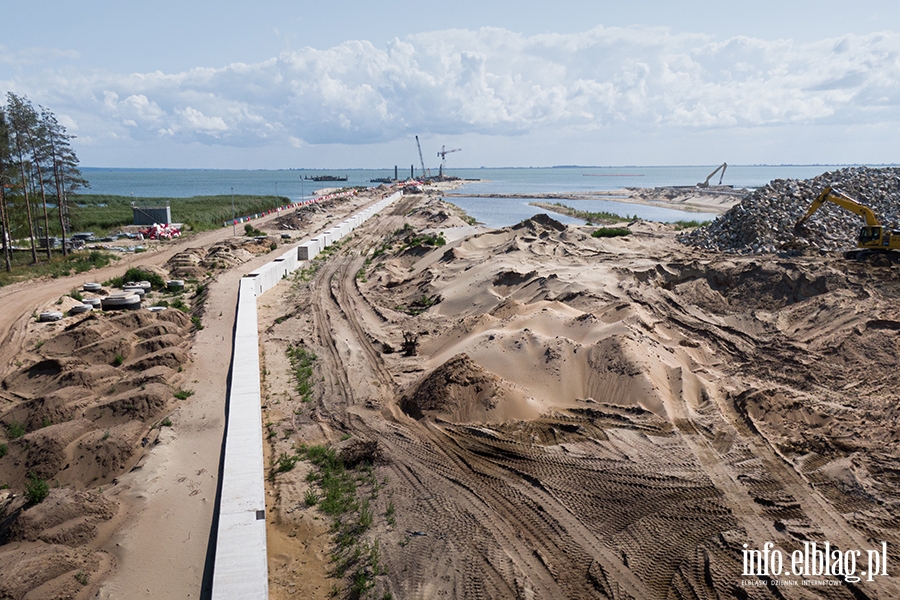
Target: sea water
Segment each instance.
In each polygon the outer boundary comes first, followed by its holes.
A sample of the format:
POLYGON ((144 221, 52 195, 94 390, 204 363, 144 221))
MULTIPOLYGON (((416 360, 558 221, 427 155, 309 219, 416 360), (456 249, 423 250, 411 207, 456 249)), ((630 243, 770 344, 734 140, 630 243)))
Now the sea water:
MULTIPOLYGON (((294 170, 140 169, 83 168, 83 174, 91 185, 87 193, 132 196, 137 200, 148 198, 180 198, 208 195, 279 195, 294 201, 310 197, 324 187, 377 186, 371 179, 393 176, 394 169, 294 170), (323 175, 346 177, 348 181, 316 182, 308 178, 323 175)), ((689 186, 705 181, 716 166, 616 167, 573 167, 448 169, 445 174, 468 180, 454 194, 535 194, 618 190, 633 187, 689 186)), ((528 199, 454 197, 449 199, 479 221, 491 227, 511 225, 545 210, 530 206, 528 199)), ((827 165, 805 166, 729 165, 722 179, 723 184, 741 188, 761 187, 773 179, 806 179, 841 167, 827 165)), ((714 214, 688 212, 609 200, 560 201, 583 210, 612 212, 623 216, 668 222, 687 219, 705 220, 715 218, 714 214)), ((582 221, 559 216, 560 220, 569 223, 582 223, 582 221)), ((709 180, 709 184, 718 184, 721 171, 709 180)), ((401 179, 410 174, 399 169, 401 179)))

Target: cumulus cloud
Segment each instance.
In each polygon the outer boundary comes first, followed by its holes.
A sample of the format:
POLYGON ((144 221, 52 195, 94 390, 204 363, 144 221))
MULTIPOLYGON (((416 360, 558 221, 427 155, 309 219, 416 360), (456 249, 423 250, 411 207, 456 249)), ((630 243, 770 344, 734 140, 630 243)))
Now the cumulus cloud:
POLYGON ((280 143, 293 146, 329 143, 364 144, 391 141, 415 133, 512 135, 550 128, 598 129, 623 124, 637 128, 680 127, 699 129, 806 123, 877 123, 895 118, 900 89, 900 35, 891 32, 862 36, 852 35, 806 44, 741 37, 721 41, 706 35, 651 28, 595 28, 582 33, 527 36, 496 28, 436 31, 394 40, 381 49, 366 41, 349 41, 329 49, 303 48, 259 63, 197 69, 179 73, 80 73, 65 69, 7 83, 30 98, 69 115, 92 137, 169 138, 180 141, 246 146, 280 143))

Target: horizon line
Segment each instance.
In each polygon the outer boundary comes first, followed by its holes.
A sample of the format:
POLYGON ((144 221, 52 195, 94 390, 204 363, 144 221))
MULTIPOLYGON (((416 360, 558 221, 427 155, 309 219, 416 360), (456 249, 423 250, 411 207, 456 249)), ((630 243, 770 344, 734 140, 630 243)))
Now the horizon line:
MULTIPOLYGON (((80 169, 109 170, 182 171, 249 171, 276 172, 309 171, 390 171, 395 167, 297 167, 272 169, 262 168, 189 167, 117 167, 95 166, 81 166, 80 169)), ((511 169, 618 169, 659 168, 702 168, 718 166, 713 164, 674 165, 574 165, 569 164, 545 166, 459 167, 445 168, 444 172, 455 171, 498 170, 511 169)), ((900 167, 900 163, 760 163, 744 164, 732 163, 728 167, 858 167, 862 166, 877 167, 900 167)))

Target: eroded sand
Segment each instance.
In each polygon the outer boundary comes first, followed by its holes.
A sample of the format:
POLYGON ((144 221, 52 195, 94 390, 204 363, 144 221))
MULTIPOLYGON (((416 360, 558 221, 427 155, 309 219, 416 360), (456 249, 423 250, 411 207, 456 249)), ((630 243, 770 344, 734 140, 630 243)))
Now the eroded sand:
MULTIPOLYGON (((590 228, 564 227, 545 217, 497 231, 446 230, 447 246, 402 248, 405 222, 421 233, 463 224, 433 201, 410 196, 357 232, 308 282, 276 289, 261 316, 268 377, 266 409, 273 458, 302 444, 328 442, 341 447, 360 439, 377 441, 384 457, 373 469, 378 486, 360 485, 360 497, 370 499, 377 518, 362 537, 368 549, 377 541, 386 573, 372 573, 372 597, 567 598, 863 597, 893 598, 900 593, 893 577, 835 587, 742 588, 742 543, 757 549, 769 540, 787 554, 811 540, 864 551, 886 541, 891 565, 898 556, 898 395, 892 383, 898 366, 898 265, 879 267, 835 257, 725 257, 680 246, 669 227, 639 222, 627 238, 591 239, 590 228), (298 400, 284 353, 290 343, 316 353, 314 402, 298 400), (404 331, 418 335, 418 354, 403 357, 404 331)), ((270 553, 271 597, 327 597, 333 586, 346 591, 353 580, 333 578, 336 562, 322 562, 337 542, 325 532, 331 519, 303 502, 310 466, 302 461, 294 471, 273 474, 270 534, 291 542, 270 553)))

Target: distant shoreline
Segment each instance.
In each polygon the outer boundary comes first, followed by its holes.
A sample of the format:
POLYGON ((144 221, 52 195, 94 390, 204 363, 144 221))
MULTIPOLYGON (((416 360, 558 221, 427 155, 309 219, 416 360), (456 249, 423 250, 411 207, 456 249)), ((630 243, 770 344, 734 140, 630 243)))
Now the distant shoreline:
MULTIPOLYGON (((707 212, 722 214, 740 201, 750 191, 743 189, 733 190, 705 189, 653 188, 625 188, 616 190, 525 194, 521 193, 497 193, 475 194, 445 193, 446 198, 460 197, 473 198, 510 198, 541 201, 548 200, 568 200, 573 201, 596 200, 608 200, 631 204, 638 204, 678 210, 688 213, 707 212)), ((532 206, 543 208, 551 206, 543 202, 530 202, 532 206)))

